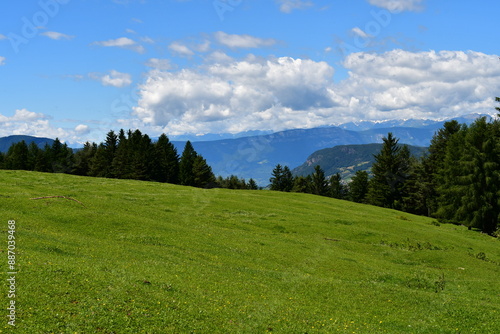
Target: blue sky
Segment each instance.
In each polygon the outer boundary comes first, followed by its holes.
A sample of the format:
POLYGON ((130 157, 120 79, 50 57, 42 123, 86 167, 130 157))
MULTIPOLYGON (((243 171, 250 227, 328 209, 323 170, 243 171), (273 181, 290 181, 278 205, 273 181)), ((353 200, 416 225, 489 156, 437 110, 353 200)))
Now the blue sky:
POLYGON ((231 133, 254 130, 278 130, 332 125, 352 121, 409 118, 441 119, 471 113, 494 113, 494 97, 500 95, 500 47, 497 23, 500 5, 497 1, 379 0, 326 1, 316 0, 50 0, 27 1, 12 2, 0 15, 0 136, 15 134, 56 137, 73 144, 88 141, 101 141, 109 130, 136 128, 155 137, 163 132, 171 136, 184 134, 231 133))

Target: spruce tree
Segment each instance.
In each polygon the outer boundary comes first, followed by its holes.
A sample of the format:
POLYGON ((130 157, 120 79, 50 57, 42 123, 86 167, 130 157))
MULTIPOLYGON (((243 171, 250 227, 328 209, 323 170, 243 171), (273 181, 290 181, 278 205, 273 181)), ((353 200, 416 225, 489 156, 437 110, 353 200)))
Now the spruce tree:
POLYGON ((409 176, 410 162, 410 154, 407 145, 402 146, 398 145, 398 140, 390 132, 388 136, 383 138, 383 145, 381 151, 375 155, 375 161, 372 166, 372 170, 373 176, 369 183, 369 189, 367 197, 370 204, 395 209, 401 209, 404 195, 403 190, 405 182, 409 176))
POLYGON ((154 146, 154 179, 160 182, 174 183, 178 183, 179 175, 179 157, 176 149, 165 134, 162 134, 157 141, 154 146))
POLYGON ((332 175, 329 180, 330 193, 330 197, 338 199, 343 199, 345 196, 345 187, 342 183, 342 181, 341 177, 339 173, 335 173, 337 174, 332 175))
POLYGON ((196 187, 203 188, 213 187, 215 183, 215 177, 210 166, 208 165, 206 161, 202 156, 197 154, 195 158, 194 158, 192 171, 193 183, 192 185, 196 187))
POLYGON ((247 189, 252 190, 258 190, 258 186, 254 179, 252 178, 250 178, 247 186, 247 189))
POLYGON ((348 194, 350 200, 359 203, 365 203, 368 190, 368 186, 369 182, 368 173, 365 171, 360 171, 358 170, 351 180, 349 184, 349 190, 348 194))
POLYGON ((26 142, 23 140, 20 142, 15 143, 10 146, 5 158, 5 163, 6 169, 17 170, 28 170, 28 162, 29 150, 26 142))
POLYGON ((273 170, 272 172, 272 176, 270 179, 271 184, 270 189, 272 190, 279 191, 283 191, 284 188, 283 183, 283 169, 281 165, 282 164, 277 164, 273 170))
POLYGON ((197 154, 192 145, 190 141, 187 141, 184 148, 179 164, 179 181, 181 185, 194 186, 195 182, 193 172, 193 168, 194 164, 197 154))
POLYGON ((318 165, 316 165, 314 169, 315 170, 312 176, 311 192, 316 195, 325 196, 329 195, 328 194, 328 183, 326 179, 325 174, 322 168, 318 165))

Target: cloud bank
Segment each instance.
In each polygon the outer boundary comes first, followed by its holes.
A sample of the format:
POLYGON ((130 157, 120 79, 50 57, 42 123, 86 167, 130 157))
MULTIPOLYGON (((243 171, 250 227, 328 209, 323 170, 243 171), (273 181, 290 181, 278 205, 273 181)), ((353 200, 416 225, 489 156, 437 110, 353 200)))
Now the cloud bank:
POLYGON ((245 59, 204 65, 197 68, 170 72, 154 69, 147 73, 147 79, 139 88, 139 101, 133 112, 136 118, 145 125, 159 127, 167 133, 176 134, 184 133, 235 132, 258 129, 265 130, 278 130, 319 126, 366 119, 383 119, 420 118, 438 119, 476 112, 493 114, 493 98, 500 88, 500 73, 497 56, 474 52, 448 51, 412 52, 400 50, 395 50, 381 54, 355 53, 348 56, 342 65, 350 71, 348 78, 336 84, 333 79, 334 68, 325 62, 285 57, 265 59, 249 56, 245 59))

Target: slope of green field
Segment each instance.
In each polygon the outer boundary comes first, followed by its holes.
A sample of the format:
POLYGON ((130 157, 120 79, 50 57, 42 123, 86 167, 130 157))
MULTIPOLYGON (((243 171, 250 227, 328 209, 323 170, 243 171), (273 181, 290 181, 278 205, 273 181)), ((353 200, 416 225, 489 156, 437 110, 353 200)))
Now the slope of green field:
MULTIPOLYGON (((0 171, 1 266, 4 279, 8 278, 7 257, 8 220, 16 220, 16 332, 21 333, 379 333, 497 333, 500 327, 500 243, 497 239, 454 225, 433 225, 432 220, 395 211, 305 194, 254 191, 208 190, 146 182, 78 177, 67 175, 12 171, 0 171), (82 203, 63 198, 31 199, 45 196, 67 196, 82 203)), ((8 286, 5 282, 0 300, 5 316, 0 331, 7 334, 12 328, 7 322, 8 286)))

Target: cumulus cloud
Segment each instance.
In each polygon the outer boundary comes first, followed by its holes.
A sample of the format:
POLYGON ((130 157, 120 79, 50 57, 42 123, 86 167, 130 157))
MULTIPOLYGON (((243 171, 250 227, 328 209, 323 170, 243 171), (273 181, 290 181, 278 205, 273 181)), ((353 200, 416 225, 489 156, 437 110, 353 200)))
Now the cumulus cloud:
POLYGON ((423 0, 367 0, 372 5, 384 8, 394 13, 406 11, 417 11, 422 10, 423 6, 421 4, 423 0))
POLYGON ((495 113, 493 97, 498 95, 500 88, 500 73, 497 56, 475 52, 447 51, 412 52, 400 50, 376 54, 360 52, 349 55, 342 65, 349 71, 347 78, 337 83, 333 81, 334 69, 325 62, 285 57, 265 59, 253 56, 240 60, 218 56, 225 61, 209 63, 198 68, 169 72, 153 69, 148 73, 146 82, 139 87, 139 99, 134 111, 136 120, 145 126, 156 127, 171 134, 221 132, 235 132, 258 129, 265 130, 279 130, 336 124, 350 121, 413 118, 441 119, 471 113, 495 113))
POLYGON ((446 51, 437 52, 433 51, 416 53, 400 50, 395 50, 381 54, 354 53, 348 56, 343 65, 350 70, 350 76, 341 86, 343 96, 350 96, 356 99, 359 106, 364 106, 365 110, 369 110, 370 118, 434 118, 451 117, 465 113, 480 112, 491 112, 491 101, 500 87, 500 70, 497 65, 498 61, 497 56, 483 54, 478 52, 446 51))
POLYGON ((121 38, 104 41, 97 41, 92 43, 92 45, 95 45, 105 47, 117 47, 126 49, 134 51, 134 52, 143 53, 145 52, 145 48, 137 43, 137 42, 129 38, 125 37, 121 37, 121 38))
POLYGON ((271 46, 277 43, 274 39, 264 39, 255 37, 248 35, 228 34, 220 31, 215 33, 215 38, 217 42, 225 46, 232 48, 257 48, 271 46))
POLYGON ((84 135, 90 133, 90 129, 88 125, 80 124, 76 126, 74 130, 76 134, 80 135, 84 135))
POLYGON ((54 40, 70 40, 74 38, 76 36, 72 36, 58 32, 50 31, 45 31, 47 32, 43 32, 40 34, 54 40))
POLYGON ((49 122, 49 117, 41 113, 32 112, 26 109, 17 109, 11 117, 0 114, 0 136, 17 135, 30 135, 34 136, 55 138, 57 137, 61 138, 67 135, 66 131, 60 128, 53 127, 49 122))
POLYGON ((280 5, 280 11, 286 13, 291 13, 293 10, 298 9, 303 9, 311 6, 314 4, 310 1, 298 0, 277 0, 277 1, 280 5))
POLYGON ((268 128, 270 123, 276 123, 277 127, 285 128, 291 124, 289 117, 297 121, 305 114, 296 111, 308 112, 313 108, 325 108, 333 106, 329 91, 324 88, 329 85, 334 70, 327 63, 285 57, 275 59, 263 60, 250 57, 249 59, 223 65, 218 63, 194 70, 185 69, 175 73, 155 70, 150 72, 147 80, 140 88, 140 98, 134 112, 144 123, 167 127, 170 132, 192 131, 196 132, 211 131, 242 131, 249 127, 268 128))
POLYGON ((126 73, 122 73, 115 70, 111 70, 108 74, 103 74, 93 73, 89 74, 90 78, 101 82, 105 86, 122 87, 129 86, 132 82, 131 75, 126 73))

